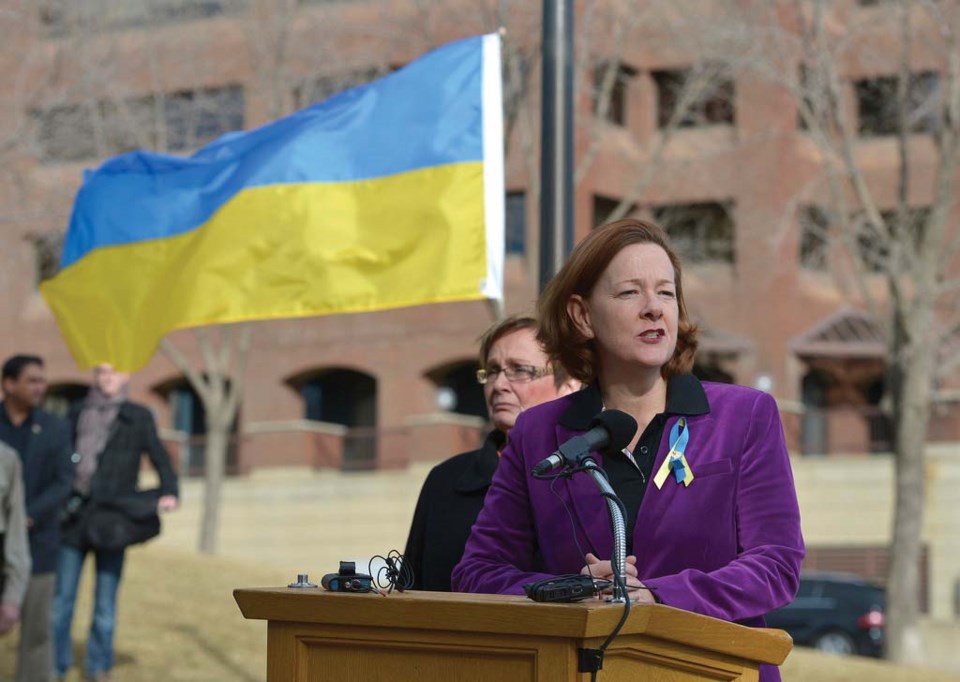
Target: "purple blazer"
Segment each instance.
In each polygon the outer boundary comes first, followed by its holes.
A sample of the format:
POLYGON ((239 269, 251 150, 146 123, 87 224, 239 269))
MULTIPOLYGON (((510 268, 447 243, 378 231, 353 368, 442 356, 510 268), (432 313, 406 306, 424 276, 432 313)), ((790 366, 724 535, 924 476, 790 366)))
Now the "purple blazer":
MULTIPOLYGON (((670 477, 660 490, 650 481, 639 510, 632 541, 639 576, 663 604, 747 625, 764 626, 763 615, 792 601, 797 591, 801 563, 805 553, 792 473, 776 402, 769 395, 743 386, 702 383, 708 409, 686 417, 690 436, 685 455, 695 478, 687 488, 670 477)), ((569 411, 599 410, 597 391, 584 390, 524 411, 512 429, 483 508, 473 528, 462 559, 451 576, 454 591, 523 595, 523 584, 556 575, 578 573, 585 563, 583 552, 594 551, 602 560, 612 557, 613 541, 607 506, 592 480, 585 473, 552 482, 533 479, 529 471, 568 439, 583 432, 561 425, 569 411), (535 571, 538 549, 543 572, 535 571)), ((669 432, 681 415, 668 418, 652 470, 656 474, 669 451, 669 432)), ((780 679, 777 668, 764 665, 760 676, 764 682, 780 679)), ((603 456, 595 453, 598 464, 603 467, 603 456)))

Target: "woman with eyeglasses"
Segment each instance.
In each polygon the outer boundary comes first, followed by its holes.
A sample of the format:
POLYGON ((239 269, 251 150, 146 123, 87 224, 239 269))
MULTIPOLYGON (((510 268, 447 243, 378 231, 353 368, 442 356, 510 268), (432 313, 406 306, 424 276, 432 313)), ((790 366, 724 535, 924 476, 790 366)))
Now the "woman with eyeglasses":
MULTIPOLYGON (((689 319, 683 295, 680 262, 661 228, 645 221, 622 220, 594 230, 577 247, 545 289, 538 303, 539 337, 550 360, 587 386, 581 391, 523 412, 513 427, 495 477, 452 580, 454 591, 523 595, 523 585, 570 573, 612 579, 613 539, 606 501, 586 474, 538 481, 530 471, 568 440, 589 430, 594 417, 607 408, 631 414, 639 428, 626 448, 593 454, 626 509, 627 587, 633 601, 666 605, 762 628, 764 615, 795 598, 804 551, 796 493, 777 405, 771 395, 745 387, 700 381, 690 373, 697 345, 696 328, 689 319)), ((779 680, 777 667, 761 666, 760 681, 779 680)))
POLYGON ((562 371, 554 371, 536 338, 536 320, 525 316, 512 316, 493 325, 481 338, 477 379, 482 386, 493 430, 479 449, 452 457, 433 468, 422 487, 404 554, 405 564, 414 571, 414 589, 449 592, 452 569, 461 558, 467 538, 481 508, 509 432, 520 413, 531 407, 569 393, 579 385, 562 371))

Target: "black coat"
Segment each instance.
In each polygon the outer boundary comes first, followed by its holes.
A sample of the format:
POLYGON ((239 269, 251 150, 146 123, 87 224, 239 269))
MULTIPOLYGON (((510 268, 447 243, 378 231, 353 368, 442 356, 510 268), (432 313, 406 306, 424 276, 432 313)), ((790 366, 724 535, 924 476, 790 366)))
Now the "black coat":
MULTIPOLYGON (((113 500, 133 497, 137 490, 142 455, 146 454, 159 476, 160 481, 158 495, 179 495, 178 480, 168 454, 159 439, 154 419, 149 410, 143 406, 126 400, 120 407, 103 450, 99 456, 96 470, 91 481, 89 498, 94 501, 113 500)), ((64 542, 72 546, 84 547, 81 525, 68 521, 64 526, 64 542)), ((81 408, 71 414, 72 433, 75 441, 81 408)))
MULTIPOLYGON (((20 453, 23 464, 24 490, 27 516, 34 521, 29 531, 29 539, 33 574, 52 573, 56 568, 56 558, 61 539, 60 520, 61 510, 71 491, 74 469, 71 460, 72 449, 67 423, 61 418, 37 408, 31 415, 33 423, 26 452, 20 453)), ((0 440, 5 440, 4 433, 7 427, 5 406, 0 402, 4 423, 0 431, 0 440)))
POLYGON ((481 509, 499 460, 497 451, 505 439, 501 432, 495 431, 488 436, 480 449, 455 456, 435 466, 428 475, 421 490, 404 554, 405 562, 414 572, 414 589, 437 591, 450 591, 452 570, 462 557, 467 539, 481 509))

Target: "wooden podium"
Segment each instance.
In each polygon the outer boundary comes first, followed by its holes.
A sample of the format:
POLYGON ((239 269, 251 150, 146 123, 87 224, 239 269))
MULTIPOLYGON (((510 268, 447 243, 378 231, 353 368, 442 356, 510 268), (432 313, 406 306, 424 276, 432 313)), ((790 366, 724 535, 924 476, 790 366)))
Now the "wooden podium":
MULTIPOLYGON (((620 620, 623 607, 592 600, 569 604, 536 603, 523 597, 425 592, 395 593, 388 596, 328 592, 317 588, 235 589, 234 596, 245 618, 268 620, 267 682, 393 682, 588 681, 590 675, 578 672, 578 648, 598 648, 620 620)), ((793 644, 784 631, 750 628, 664 606, 634 605, 623 629, 607 650, 598 679, 604 681, 684 682, 694 680, 757 680, 759 664, 782 664, 793 644)))

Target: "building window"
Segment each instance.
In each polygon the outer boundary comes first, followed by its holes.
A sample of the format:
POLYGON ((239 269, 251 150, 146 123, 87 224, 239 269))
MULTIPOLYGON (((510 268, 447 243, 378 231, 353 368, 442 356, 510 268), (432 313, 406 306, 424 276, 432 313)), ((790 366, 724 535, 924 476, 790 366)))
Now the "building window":
POLYGON ((459 414, 480 417, 487 421, 488 413, 482 386, 476 381, 476 373, 479 368, 477 360, 469 360, 447 364, 427 372, 427 377, 437 387, 438 406, 445 410, 459 414))
POLYGON ((34 112, 32 116, 36 126, 41 161, 47 162, 52 161, 69 162, 97 157, 97 148, 93 122, 97 105, 93 103, 58 106, 34 112))
MULTIPOLYGON (((154 392, 164 398, 170 407, 173 429, 184 435, 185 441, 181 444, 176 457, 179 470, 186 475, 202 475, 205 470, 205 452, 207 430, 205 408, 201 399, 187 380, 181 377, 166 382, 154 388, 154 392)), ((227 473, 236 473, 238 469, 239 455, 239 443, 238 432, 239 410, 229 432, 225 464, 227 473)))
POLYGON ((828 422, 826 409, 829 405, 829 395, 831 386, 834 382, 833 378, 828 372, 818 369, 811 369, 802 377, 801 394, 804 407, 801 424, 801 452, 805 455, 820 455, 827 454, 829 447, 828 422))
POLYGON ((248 0, 126 0, 119 2, 112 0, 41 0, 39 14, 40 23, 47 34, 53 36, 63 35, 79 30, 114 29, 203 19, 240 11, 246 8, 248 0))
POLYGON ((521 255, 525 253, 526 235, 527 226, 526 221, 526 196, 524 191, 515 191, 506 193, 505 206, 505 250, 507 254, 514 254, 521 255))
MULTIPOLYGON (((515 44, 511 48, 504 50, 502 68, 503 102, 505 135, 509 135, 520 111, 527 100, 530 87, 530 82, 535 72, 539 72, 539 63, 533 56, 534 48, 522 48, 515 44)), ((535 51, 539 56, 539 47, 535 51)))
POLYGON ((628 88, 632 80, 637 74, 637 70, 625 64, 612 64, 608 63, 599 65, 595 70, 594 77, 593 108, 595 115, 602 116, 604 120, 615 125, 624 126, 627 120, 628 98, 628 88), (613 79, 609 84, 606 79, 613 79))
POLYGON ((199 395, 184 381, 170 391, 169 396, 174 429, 186 435, 187 441, 179 462, 181 471, 190 475, 199 475, 203 473, 205 466, 204 437, 206 433, 205 410, 199 395))
POLYGON ((889 245, 887 240, 879 231, 875 225, 862 221, 857 226, 856 240, 859 259, 867 273, 884 273, 887 269, 889 258, 889 245))
POLYGON ((198 148, 227 132, 240 130, 244 127, 245 113, 245 100, 243 87, 235 84, 222 87, 183 91, 165 96, 163 106, 163 118, 166 136, 166 149, 173 151, 181 151, 198 148))
POLYGON ((54 107, 34 112, 41 160, 45 162, 67 162, 117 155, 140 147, 170 151, 186 151, 200 147, 226 132, 243 129, 245 117, 245 100, 242 85, 230 85, 222 87, 183 91, 162 95, 152 95, 54 107))
POLYGON ((657 117, 658 127, 665 128, 674 125, 681 127, 695 127, 713 125, 735 124, 735 82, 730 78, 719 74, 716 68, 707 67, 703 69, 682 69, 655 71, 651 74, 656 84, 658 109, 657 117))
POLYGON ((343 443, 343 470, 371 469, 375 466, 377 449, 377 382, 373 376, 349 369, 327 369, 303 375, 289 382, 299 391, 303 401, 305 419, 339 424, 348 428, 343 443))
POLYGON ((929 207, 909 208, 902 224, 898 212, 891 210, 880 212, 884 225, 882 232, 874 225, 866 221, 861 214, 856 220, 858 254, 861 262, 867 271, 873 273, 885 273, 890 271, 890 242, 894 241, 899 244, 916 246, 923 235, 930 212, 929 207))
POLYGON ((60 271, 60 263, 65 236, 63 232, 54 231, 30 236, 34 249, 35 271, 35 285, 52 278, 60 271))
MULTIPOLYGON (((609 223, 611 217, 622 202, 618 199, 601 195, 593 195, 593 225, 594 229, 609 223)), ((623 217, 628 217, 632 215, 636 212, 636 205, 631 205, 623 217)))
MULTIPOLYGON (((858 112, 858 127, 860 135, 867 137, 897 134, 901 127, 900 117, 899 84, 899 76, 885 76, 855 81, 858 112)), ((904 126, 908 133, 933 133, 938 129, 942 105, 942 91, 940 75, 935 72, 920 72, 910 76, 906 94, 907 100, 907 119, 904 126)))
POLYGON ((159 111, 156 97, 150 96, 134 97, 116 101, 103 101, 98 104, 98 116, 94 117, 95 135, 100 142, 98 146, 98 156, 110 156, 141 148, 156 148, 160 146, 157 136, 157 122, 159 111))
POLYGON ((821 128, 826 127, 836 120, 837 106, 828 83, 828 76, 823 70, 805 65, 800 65, 798 74, 799 100, 797 119, 797 127, 801 130, 809 130, 811 122, 815 122, 821 128))
POLYGON ((735 226, 732 203, 705 202, 701 203, 668 205, 657 207, 654 211, 654 218, 668 233, 674 246, 685 259, 691 262, 712 262, 735 263, 735 226))
POLYGON ((323 101, 345 90, 367 84, 391 73, 401 67, 398 66, 378 66, 361 69, 352 70, 320 76, 303 83, 294 89, 294 100, 297 109, 304 108, 312 104, 323 101))
POLYGON ((721 366, 720 362, 713 358, 702 359, 698 357, 691 371, 692 374, 702 381, 731 384, 735 383, 733 375, 727 371, 721 366))
POLYGON ((829 242, 828 240, 831 221, 827 212, 818 206, 807 206, 800 210, 798 221, 800 230, 799 258, 802 267, 810 270, 821 271, 826 270, 828 265, 829 242))
POLYGON ((44 409, 66 419, 72 413, 77 411, 89 392, 90 386, 86 384, 72 383, 50 384, 45 395, 43 405, 44 409))

